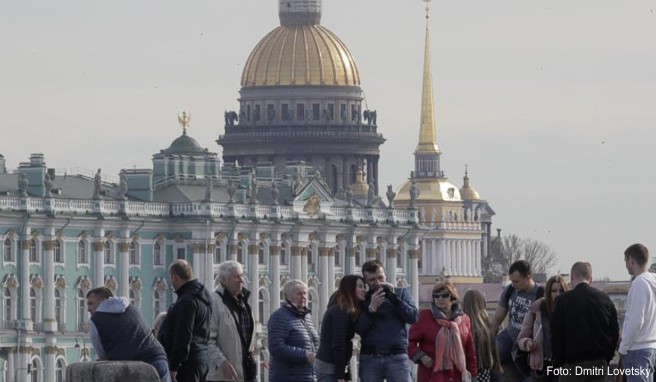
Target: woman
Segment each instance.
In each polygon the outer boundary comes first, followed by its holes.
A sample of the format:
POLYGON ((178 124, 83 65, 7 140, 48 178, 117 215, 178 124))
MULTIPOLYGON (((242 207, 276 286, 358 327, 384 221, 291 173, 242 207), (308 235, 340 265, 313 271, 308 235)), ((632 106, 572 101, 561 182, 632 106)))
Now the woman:
POLYGON ((268 322, 268 340, 270 356, 269 382, 314 382, 315 379, 313 365, 319 344, 319 337, 312 321, 310 311, 307 307, 307 287, 301 280, 289 280, 283 288, 283 294, 285 298, 285 304, 273 313, 268 322))
POLYGON ((329 302, 328 308, 323 317, 319 350, 314 364, 318 382, 343 382, 351 380, 350 374, 347 370, 352 354, 353 347, 352 342, 355 332, 355 321, 360 312, 360 303, 365 300, 366 293, 365 280, 359 275, 347 275, 341 279, 338 289, 329 302))
POLYGON ((408 351, 411 359, 418 364, 418 382, 444 382, 448 381, 461 382, 470 382, 477 374, 476 356, 469 318, 462 310, 457 302, 458 294, 452 283, 437 283, 432 290, 432 302, 430 308, 420 311, 418 322, 410 326, 408 351))
POLYGON ((555 306, 555 301, 556 297, 567 290, 567 284, 561 276, 553 276, 547 281, 545 293, 545 297, 538 299, 530 306, 529 311, 525 317, 518 337, 517 344, 520 349, 529 353, 529 366, 533 373, 537 379, 549 381, 553 380, 553 375, 545 373, 546 368, 551 362, 551 354, 550 322, 555 306))
POLYGON ((477 290, 468 290, 465 294, 462 301, 462 308, 464 313, 469 316, 471 324, 471 331, 474 339, 477 361, 477 382, 489 382, 493 380, 499 380, 498 376, 501 371, 501 367, 499 361, 496 349, 494 336, 492 333, 486 308, 486 301, 482 294, 477 290))

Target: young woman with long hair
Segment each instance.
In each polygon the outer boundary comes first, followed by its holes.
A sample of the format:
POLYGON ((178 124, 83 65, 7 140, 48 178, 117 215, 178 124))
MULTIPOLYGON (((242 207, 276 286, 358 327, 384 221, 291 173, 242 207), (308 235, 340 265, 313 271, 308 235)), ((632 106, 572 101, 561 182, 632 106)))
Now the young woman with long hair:
POLYGON ((351 380, 348 368, 353 349, 352 342, 355 332, 355 321, 360 313, 360 306, 366 295, 366 285, 364 279, 357 275, 346 275, 340 281, 338 289, 331 298, 323 318, 321 330, 319 350, 314 365, 318 382, 343 382, 351 380))
POLYGON ((524 351, 529 352, 529 366, 536 380, 552 381, 554 379, 553 375, 546 373, 547 366, 551 364, 551 334, 550 323, 554 310, 556 297, 568 290, 567 284, 561 276, 554 276, 548 279, 545 289, 545 297, 538 299, 530 306, 529 311, 525 316, 517 342, 519 348, 524 351))
POLYGON ((477 378, 477 382, 489 382, 498 380, 499 373, 501 372, 501 368, 495 344, 494 336, 492 332, 487 311, 485 297, 477 290, 468 290, 463 297, 462 302, 462 306, 463 312, 469 316, 477 357, 477 367, 478 373, 477 378))

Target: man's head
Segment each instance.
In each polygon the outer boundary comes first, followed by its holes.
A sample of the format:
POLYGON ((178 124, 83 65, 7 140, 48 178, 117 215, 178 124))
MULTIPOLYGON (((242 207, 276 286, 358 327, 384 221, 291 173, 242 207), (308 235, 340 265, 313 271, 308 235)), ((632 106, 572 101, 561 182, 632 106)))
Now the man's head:
POLYGON ((103 287, 96 288, 89 291, 86 296, 87 304, 87 309, 92 316, 95 313, 99 305, 104 301, 114 296, 112 292, 109 288, 103 286, 103 287))
POLYGON ((382 286, 382 284, 386 283, 386 278, 382 263, 378 259, 374 259, 366 262, 362 265, 362 271, 365 281, 371 290, 376 290, 382 286))
POLYGON ((219 265, 218 271, 220 283, 224 286, 227 291, 236 297, 241 291, 244 286, 244 274, 242 265, 236 261, 225 261, 219 265))
POLYGON ((516 260, 510 267, 508 272, 509 278, 512 283, 513 288, 518 290, 527 292, 531 290, 534 286, 534 282, 532 278, 532 273, 531 266, 529 262, 525 260, 516 260))
POLYGON ((570 283, 572 288, 581 283, 592 283, 592 270, 590 262, 577 262, 573 264, 570 273, 570 283))
POLYGON ((643 244, 637 243, 630 246, 625 250, 624 255, 625 261, 625 265, 630 275, 634 276, 642 273, 647 271, 647 267, 649 259, 649 253, 647 248, 643 244))
POLYGON ((173 286, 174 290, 177 290, 193 278, 193 271, 191 265, 187 261, 182 259, 178 259, 171 264, 169 268, 169 272, 172 286, 173 286))

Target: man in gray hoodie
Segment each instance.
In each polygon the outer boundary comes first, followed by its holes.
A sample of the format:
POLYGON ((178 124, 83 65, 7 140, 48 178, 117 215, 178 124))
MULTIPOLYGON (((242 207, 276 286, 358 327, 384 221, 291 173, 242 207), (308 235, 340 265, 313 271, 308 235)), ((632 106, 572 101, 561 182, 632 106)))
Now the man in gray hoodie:
POLYGON ((100 360, 117 360, 140 361, 150 364, 155 368, 162 382, 171 382, 166 354, 163 348, 153 335, 149 327, 138 310, 131 305, 129 299, 125 297, 114 297, 112 291, 106 287, 99 287, 88 292, 86 297, 88 310, 91 315, 90 328, 90 335, 92 343, 97 355, 100 360))

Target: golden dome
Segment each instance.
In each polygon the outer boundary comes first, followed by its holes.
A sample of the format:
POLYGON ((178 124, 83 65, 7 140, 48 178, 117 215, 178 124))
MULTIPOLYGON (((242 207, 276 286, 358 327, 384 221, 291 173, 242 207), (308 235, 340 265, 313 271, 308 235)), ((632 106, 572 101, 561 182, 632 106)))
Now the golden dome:
POLYGON ((265 36, 255 47, 246 61, 241 81, 242 86, 274 86, 305 85, 353 86, 360 86, 360 76, 354 59, 345 44, 333 33, 320 25, 303 25, 287 26, 283 25, 275 29, 265 36))
POLYGON ((468 171, 466 167, 465 170, 465 174, 463 178, 463 186, 460 190, 460 193, 463 200, 481 200, 481 198, 479 194, 475 189, 470 186, 469 181, 468 171))
MULTIPOLYGON (((454 202, 462 201, 460 192, 457 186, 456 186, 444 179, 427 178, 429 179, 417 179, 416 183, 419 194, 416 200, 418 202, 455 201, 454 202)), ((410 195, 409 193, 412 182, 408 180, 400 187, 394 200, 395 203, 399 202, 403 205, 410 201, 410 195)))

